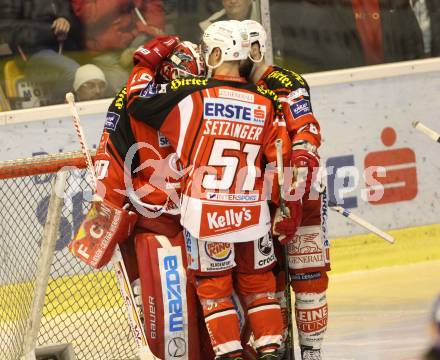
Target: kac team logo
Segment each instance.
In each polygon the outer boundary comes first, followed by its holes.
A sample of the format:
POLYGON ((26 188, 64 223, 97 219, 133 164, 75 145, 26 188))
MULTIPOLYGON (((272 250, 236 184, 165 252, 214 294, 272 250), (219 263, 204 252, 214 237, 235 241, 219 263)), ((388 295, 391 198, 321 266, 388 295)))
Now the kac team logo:
POLYGON ((232 252, 232 248, 230 243, 220 243, 206 242, 205 245, 205 251, 206 253, 212 260, 217 261, 223 261, 227 260, 230 256, 232 252))

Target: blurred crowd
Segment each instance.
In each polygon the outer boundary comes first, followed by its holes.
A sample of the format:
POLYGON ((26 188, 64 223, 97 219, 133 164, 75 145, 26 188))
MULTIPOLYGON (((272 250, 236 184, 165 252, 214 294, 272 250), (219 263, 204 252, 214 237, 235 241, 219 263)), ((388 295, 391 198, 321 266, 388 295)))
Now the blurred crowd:
MULTIPOLYGON (((113 96, 126 81, 132 62, 132 54, 137 47, 153 37, 164 34, 177 34, 183 39, 198 43, 203 30, 213 22, 228 19, 261 19, 259 1, 245 0, 0 0, 0 110, 5 110, 64 103, 65 92, 73 91, 79 101, 92 100, 113 96)), ((294 68, 299 72, 312 72, 416 59, 440 55, 440 0, 270 0, 272 42, 276 63, 294 68)))

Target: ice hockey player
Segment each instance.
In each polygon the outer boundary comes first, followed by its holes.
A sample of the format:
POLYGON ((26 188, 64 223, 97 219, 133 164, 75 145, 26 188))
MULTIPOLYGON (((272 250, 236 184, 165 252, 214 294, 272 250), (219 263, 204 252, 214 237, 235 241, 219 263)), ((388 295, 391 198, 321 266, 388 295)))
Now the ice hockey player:
POLYGON ((127 112, 127 96, 139 94, 156 77, 161 83, 188 76, 205 76, 204 62, 195 45, 188 42, 180 42, 177 37, 168 36, 152 40, 134 54, 134 62, 144 61, 149 57, 144 54, 148 51, 158 66, 140 71, 130 78, 127 87, 121 90, 110 105, 105 122, 104 129, 95 159, 95 167, 98 180, 97 194, 101 201, 95 201, 70 248, 74 254, 97 269, 110 261, 116 243, 120 243, 130 281, 140 278, 142 286, 142 302, 144 306, 145 330, 151 350, 159 358, 164 358, 170 352, 181 360, 201 359, 198 340, 197 299, 193 285, 186 284, 184 242, 179 219, 180 173, 173 150, 165 136, 145 123, 136 121, 127 112), (174 294, 176 298, 170 299, 170 294, 174 294), (174 282, 169 282, 170 276, 174 282))
MULTIPOLYGON (((326 202, 316 178, 320 159, 317 151, 321 142, 320 127, 312 111, 309 86, 303 77, 293 71, 265 64, 266 40, 266 33, 262 25, 252 20, 243 21, 248 30, 251 43, 250 57, 242 63, 241 73, 251 81, 263 87, 274 91, 282 104, 284 115, 292 145, 291 166, 294 167, 295 180, 292 200, 301 202, 302 213, 291 214, 291 219, 275 220, 274 232, 289 236, 289 266, 293 279, 291 284, 295 294, 295 312, 301 350, 303 360, 321 360, 320 351, 327 325, 328 316, 326 294, 328 283, 327 272, 330 268, 328 252, 328 241, 326 237, 326 202), (296 227, 299 219, 300 226, 296 227)), ((283 275, 278 276, 277 296, 284 297, 283 275)))
POLYGON ((244 25, 237 21, 220 21, 209 26, 203 35, 202 52, 212 77, 207 79, 191 78, 174 80, 168 85, 151 86, 140 95, 129 99, 128 110, 133 117, 158 129, 168 138, 186 171, 181 184, 181 223, 184 229, 188 259, 188 272, 193 275, 216 359, 242 359, 243 351, 240 339, 240 324, 231 296, 234 287, 243 300, 247 311, 248 320, 255 339, 254 344, 260 359, 276 359, 281 340, 282 321, 279 303, 274 297, 276 283, 271 268, 276 264, 270 232, 271 223, 268 205, 262 194, 264 161, 276 161, 275 138, 282 138, 287 146, 282 149, 286 160, 290 156, 289 141, 280 107, 272 93, 247 82, 239 76, 239 61, 247 58, 249 51, 249 38, 244 25))

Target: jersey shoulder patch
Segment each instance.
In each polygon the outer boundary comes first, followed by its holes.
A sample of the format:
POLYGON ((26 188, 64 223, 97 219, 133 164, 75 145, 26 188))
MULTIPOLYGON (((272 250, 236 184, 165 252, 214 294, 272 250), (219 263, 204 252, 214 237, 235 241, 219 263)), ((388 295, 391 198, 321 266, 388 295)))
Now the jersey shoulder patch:
POLYGON ((289 89, 293 90, 301 88, 308 88, 308 84, 302 76, 295 72, 291 70, 278 67, 274 67, 272 72, 269 73, 263 80, 266 85, 270 88, 274 90, 281 89, 289 89))
POLYGON ((127 94, 126 87, 123 87, 118 93, 111 103, 109 107, 106 115, 106 119, 104 124, 104 128, 108 131, 112 132, 116 131, 116 129, 121 118, 125 116, 126 112, 127 94))
POLYGON ((116 112, 121 111, 126 107, 127 101, 127 91, 126 87, 123 87, 117 94, 111 104, 109 108, 109 112, 110 111, 116 112))

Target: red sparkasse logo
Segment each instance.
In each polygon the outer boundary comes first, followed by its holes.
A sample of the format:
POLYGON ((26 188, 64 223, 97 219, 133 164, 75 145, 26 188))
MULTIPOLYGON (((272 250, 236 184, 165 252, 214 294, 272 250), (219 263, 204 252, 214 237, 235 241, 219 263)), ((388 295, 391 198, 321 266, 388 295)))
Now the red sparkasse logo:
POLYGON ((254 111, 254 116, 255 118, 264 120, 265 118, 266 114, 264 110, 265 109, 255 108, 254 111))
MULTIPOLYGON (((416 153, 410 148, 399 148, 395 149, 389 149, 378 151, 368 153, 364 161, 365 169, 370 168, 374 170, 371 175, 374 180, 374 184, 366 184, 369 191, 367 195, 368 202, 373 205, 378 205, 411 200, 417 196, 418 190, 418 184, 416 164, 416 153), (375 191, 375 185, 381 184, 383 193, 379 199, 374 199, 375 191), (385 174, 381 175, 374 169, 380 167, 385 168, 385 174)), ((390 147, 396 143, 397 135, 396 131, 390 127, 382 129, 381 138, 382 142, 385 146, 390 147)))
POLYGON ((200 236, 207 236, 225 232, 235 231, 252 225, 258 224, 260 213, 260 206, 239 206, 235 207, 227 206, 204 204, 202 209, 203 217, 200 232, 200 236))

